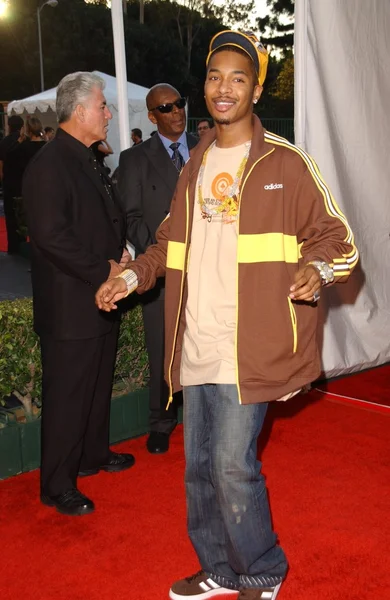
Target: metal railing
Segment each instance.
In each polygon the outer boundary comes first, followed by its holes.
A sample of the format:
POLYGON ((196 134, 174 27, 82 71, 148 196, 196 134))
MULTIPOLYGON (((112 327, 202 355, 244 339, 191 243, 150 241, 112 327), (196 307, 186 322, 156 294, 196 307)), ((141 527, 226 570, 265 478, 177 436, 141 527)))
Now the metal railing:
MULTIPOLYGON (((268 118, 260 118, 265 129, 282 137, 286 138, 290 142, 294 143, 294 118, 268 118)), ((205 118, 188 118, 187 130, 188 132, 197 135, 197 123, 205 118)))

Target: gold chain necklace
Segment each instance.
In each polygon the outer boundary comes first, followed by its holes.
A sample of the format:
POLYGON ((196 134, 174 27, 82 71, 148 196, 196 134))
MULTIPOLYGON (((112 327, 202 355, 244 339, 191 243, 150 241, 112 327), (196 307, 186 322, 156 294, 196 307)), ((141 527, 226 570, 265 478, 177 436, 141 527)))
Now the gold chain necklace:
POLYGON ((225 189, 224 197, 212 211, 208 208, 204 199, 202 191, 205 168, 208 155, 211 149, 215 147, 216 143, 215 140, 204 154, 202 163, 199 171, 198 182, 198 201, 203 219, 207 219, 208 223, 212 221, 213 216, 222 215, 224 223, 231 223, 237 217, 239 210, 240 196, 239 191, 243 175, 250 151, 251 143, 247 141, 244 155, 232 184, 225 189))

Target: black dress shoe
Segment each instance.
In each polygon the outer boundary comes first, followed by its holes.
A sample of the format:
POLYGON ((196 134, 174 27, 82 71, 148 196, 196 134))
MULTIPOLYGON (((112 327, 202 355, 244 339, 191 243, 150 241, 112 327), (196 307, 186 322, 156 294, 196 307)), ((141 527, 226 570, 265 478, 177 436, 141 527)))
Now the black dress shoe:
POLYGON ((54 496, 47 496, 41 493, 41 502, 48 506, 55 507, 57 511, 63 514, 71 516, 79 516, 88 514, 94 511, 95 509, 94 503, 88 498, 75 488, 73 488, 61 494, 54 496))
POLYGON ((158 432, 152 431, 149 435, 146 445, 149 452, 153 454, 159 454, 167 452, 169 449, 169 434, 158 432))
POLYGON ((109 472, 118 472, 131 468, 135 463, 135 459, 133 455, 124 453, 120 453, 110 452, 109 458, 106 463, 95 468, 89 469, 84 469, 79 471, 78 476, 83 477, 97 474, 101 470, 109 472))

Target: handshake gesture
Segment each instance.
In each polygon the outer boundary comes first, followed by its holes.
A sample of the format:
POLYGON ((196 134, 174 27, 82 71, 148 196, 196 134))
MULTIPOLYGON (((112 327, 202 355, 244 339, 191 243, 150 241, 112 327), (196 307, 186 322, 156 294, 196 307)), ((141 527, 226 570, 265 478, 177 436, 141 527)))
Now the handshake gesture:
POLYGON ((117 302, 128 295, 127 285, 124 279, 119 276, 127 266, 131 259, 129 252, 125 249, 122 254, 119 264, 112 260, 109 261, 111 266, 108 280, 100 286, 95 296, 95 303, 100 310, 107 312, 117 309, 117 302))
MULTIPOLYGON (((102 284, 96 294, 95 299, 96 304, 99 309, 108 312, 117 309, 117 302, 124 298, 136 288, 137 282, 133 289, 128 290, 128 286, 126 280, 122 277, 118 277, 128 265, 130 257, 126 250, 127 255, 125 263, 121 268, 123 257, 118 266, 120 271, 111 270, 109 278, 104 284, 102 284)), ((289 296, 292 300, 311 303, 318 301, 320 296, 319 291, 322 286, 322 281, 319 272, 315 266, 308 264, 295 273, 294 281, 289 290, 289 296)))

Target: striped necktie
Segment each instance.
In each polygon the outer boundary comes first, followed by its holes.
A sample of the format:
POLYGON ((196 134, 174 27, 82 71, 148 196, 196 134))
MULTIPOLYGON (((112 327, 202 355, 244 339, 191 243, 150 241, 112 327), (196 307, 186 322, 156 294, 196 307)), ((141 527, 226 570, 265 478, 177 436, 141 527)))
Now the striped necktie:
POLYGON ((172 149, 173 153, 172 157, 172 161, 176 168, 179 172, 181 171, 185 164, 185 161, 182 155, 179 151, 178 149, 180 145, 180 143, 179 142, 175 142, 170 145, 170 149, 172 149))

